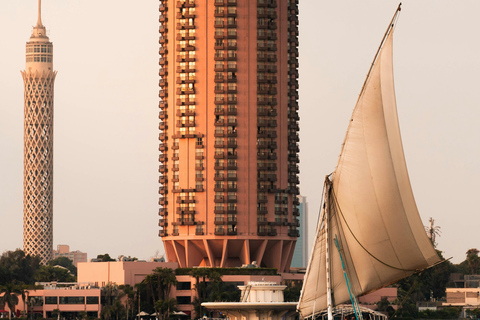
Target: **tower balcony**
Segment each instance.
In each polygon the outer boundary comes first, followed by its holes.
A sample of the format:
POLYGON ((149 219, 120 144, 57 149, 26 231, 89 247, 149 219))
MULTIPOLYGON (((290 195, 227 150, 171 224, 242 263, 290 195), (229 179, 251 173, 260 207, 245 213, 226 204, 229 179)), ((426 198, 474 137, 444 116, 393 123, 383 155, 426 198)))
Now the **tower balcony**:
POLYGON ((162 23, 166 23, 168 20, 168 16, 164 15, 165 14, 161 13, 159 18, 159 22, 162 23))
POLYGON ((167 112, 165 111, 160 111, 159 114, 159 119, 164 120, 165 120, 169 117, 167 117, 167 112))
POLYGON ((225 233, 224 228, 223 230, 223 225, 222 228, 217 228, 216 226, 214 233, 216 235, 224 235, 225 233))
POLYGON ((164 76, 168 75, 168 70, 165 68, 161 67, 159 71, 159 76, 165 77, 164 76))
POLYGON ((160 143, 159 146, 159 151, 163 152, 167 151, 168 148, 166 144, 164 143, 160 143))
POLYGON ((160 175, 158 182, 162 184, 165 184, 168 180, 166 176, 162 175, 161 177, 160 175))
POLYGON ((225 221, 223 217, 215 217, 214 224, 217 225, 221 225, 225 224, 225 221))
POLYGON ((168 97, 168 91, 166 90, 161 89, 160 91, 159 89, 159 97, 162 98, 168 97))
POLYGON ((300 235, 299 230, 289 230, 288 232, 288 236, 293 237, 300 237, 300 235))
POLYGON ((165 230, 159 230, 159 237, 166 237, 167 235, 167 231, 165 230))
POLYGON ((162 3, 161 5, 160 3, 159 10, 163 15, 167 10, 168 12, 168 8, 167 5, 166 5, 162 3))

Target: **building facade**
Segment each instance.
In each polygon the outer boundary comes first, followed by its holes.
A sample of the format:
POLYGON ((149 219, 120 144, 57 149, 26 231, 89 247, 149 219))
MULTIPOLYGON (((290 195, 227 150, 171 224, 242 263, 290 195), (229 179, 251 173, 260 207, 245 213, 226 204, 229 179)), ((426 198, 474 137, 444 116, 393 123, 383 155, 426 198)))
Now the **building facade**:
POLYGON ((52 259, 53 251, 53 135, 54 81, 57 73, 53 69, 53 45, 46 34, 46 29, 41 22, 41 0, 38 0, 38 21, 26 46, 26 62, 25 71, 21 71, 24 83, 24 229, 23 246, 26 254, 41 256, 41 262, 45 264, 52 259))
MULTIPOLYGON (((114 283, 118 285, 127 285, 134 286, 142 281, 157 268, 169 268, 174 270, 179 267, 178 263, 166 262, 119 261, 112 261, 110 262, 87 262, 78 264, 78 279, 79 283, 90 283, 92 287, 103 287, 110 283, 114 283)), ((288 273, 278 274, 255 268, 238 269, 244 271, 248 270, 250 274, 227 274, 222 276, 222 281, 229 284, 240 285, 244 285, 251 281, 270 281, 283 284, 290 283, 300 283, 303 279, 304 275, 299 273, 288 273)), ((177 285, 171 288, 170 297, 176 299, 177 303, 176 307, 178 311, 184 312, 188 315, 193 315, 194 311, 194 307, 193 302, 198 298, 196 289, 197 281, 202 279, 197 279, 185 271, 176 275, 177 285)), ((195 319, 201 316, 202 315, 196 315, 195 319)))
POLYGON ((77 250, 73 251, 70 251, 70 249, 69 245, 57 245, 57 249, 53 251, 53 258, 55 259, 61 257, 65 257, 71 260, 73 264, 76 268, 79 262, 86 262, 88 261, 87 257, 87 253, 82 252, 77 250))
MULTIPOLYGON (((66 319, 79 319, 84 312, 88 318, 100 318, 101 310, 101 289, 89 283, 63 283, 59 282, 41 283, 44 289, 31 290, 26 290, 25 295, 25 301, 23 300, 22 295, 18 295, 18 303, 13 311, 17 318, 22 317, 29 319, 36 319, 40 318, 47 319, 57 318, 66 319), (54 315, 57 309, 60 313, 59 316, 54 315)), ((7 314, 2 314, 2 318, 8 318, 7 314)), ((5 310, 9 311, 8 305, 5 305, 5 310)))
POLYGON ((296 244, 291 266, 297 268, 306 268, 308 264, 309 255, 308 248, 308 207, 306 197, 298 196, 299 202, 298 206, 300 226, 299 229, 299 236, 296 244))
POLYGON ((281 272, 288 271, 298 235, 298 161, 298 0, 162 0, 160 4, 160 92, 160 158, 160 201, 160 232, 165 248, 168 261, 178 262, 181 267, 207 266, 228 267, 256 262, 259 266, 276 268, 281 272))

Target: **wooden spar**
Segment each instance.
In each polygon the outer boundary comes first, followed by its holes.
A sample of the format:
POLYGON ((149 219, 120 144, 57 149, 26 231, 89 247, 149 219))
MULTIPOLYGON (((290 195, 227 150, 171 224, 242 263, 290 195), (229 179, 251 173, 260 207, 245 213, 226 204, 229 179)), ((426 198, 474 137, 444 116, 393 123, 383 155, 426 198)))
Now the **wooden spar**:
POLYGON ((367 75, 360 92, 359 97, 360 98, 363 92, 372 70, 378 56, 383 46, 385 40, 393 28, 396 21, 401 10, 401 7, 402 3, 399 3, 399 4, 389 25, 383 37, 379 47, 375 55, 367 75))

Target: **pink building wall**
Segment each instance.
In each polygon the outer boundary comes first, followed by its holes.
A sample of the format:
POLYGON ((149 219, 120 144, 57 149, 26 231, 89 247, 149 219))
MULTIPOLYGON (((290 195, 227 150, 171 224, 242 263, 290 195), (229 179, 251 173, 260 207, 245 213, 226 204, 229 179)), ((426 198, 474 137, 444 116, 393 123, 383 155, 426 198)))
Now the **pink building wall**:
POLYGON ((382 288, 378 290, 363 296, 359 297, 359 302, 362 304, 374 304, 380 301, 382 297, 387 297, 388 301, 390 302, 394 301, 397 297, 397 288, 389 287, 385 287, 387 288, 382 288))
POLYGON ((152 273, 154 269, 159 267, 175 269, 178 267, 178 263, 168 262, 149 262, 127 261, 116 261, 112 262, 84 262, 78 263, 78 282, 85 282, 94 283, 101 287, 105 286, 109 282, 115 283, 119 285, 127 284, 132 286, 142 281, 147 275, 152 273))
MULTIPOLYGON (((43 318, 47 318, 47 312, 51 312, 55 309, 59 309, 62 312, 79 312, 83 311, 88 312, 95 312, 100 316, 101 308, 101 288, 85 288, 81 289, 77 286, 74 286, 66 288, 57 288, 37 290, 29 290, 27 294, 27 299, 34 297, 40 297, 44 305, 31 307, 28 312, 41 313, 43 318), (84 304, 60 304, 60 297, 84 297, 84 304), (56 297, 57 303, 55 304, 45 304, 45 297, 56 297), (87 297, 98 297, 98 303, 94 304, 87 304, 87 297)), ((25 311, 27 311, 27 307, 24 302, 21 295, 18 295, 19 301, 15 311, 18 316, 25 311)), ((4 309, 8 311, 9 309, 6 304, 4 309)))

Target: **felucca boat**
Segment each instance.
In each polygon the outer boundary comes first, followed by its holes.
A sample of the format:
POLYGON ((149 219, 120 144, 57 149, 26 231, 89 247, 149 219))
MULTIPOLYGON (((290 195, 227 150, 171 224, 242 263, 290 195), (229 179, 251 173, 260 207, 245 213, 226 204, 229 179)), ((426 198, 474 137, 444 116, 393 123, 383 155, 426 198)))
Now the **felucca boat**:
POLYGON ((404 156, 397 114, 394 89, 392 49, 394 28, 400 9, 399 5, 380 45, 362 88, 351 118, 335 171, 325 178, 323 204, 314 244, 298 306, 301 319, 332 318, 334 313, 339 315, 340 305, 351 301, 357 320, 363 315, 355 298, 390 284, 437 263, 440 259, 426 234, 416 206, 410 183, 404 156))

